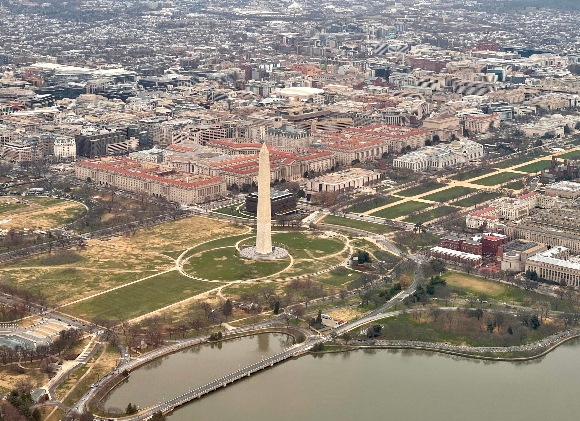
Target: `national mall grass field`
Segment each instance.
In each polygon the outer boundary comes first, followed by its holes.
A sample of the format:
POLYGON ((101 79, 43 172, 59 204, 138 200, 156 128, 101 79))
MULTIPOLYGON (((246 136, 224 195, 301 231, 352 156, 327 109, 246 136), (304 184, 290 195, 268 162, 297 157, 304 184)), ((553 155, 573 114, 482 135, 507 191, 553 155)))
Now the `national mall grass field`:
POLYGON ((258 261, 242 259, 238 256, 236 244, 254 244, 255 236, 248 227, 199 216, 192 216, 181 220, 168 222, 121 236, 98 240, 90 240, 87 247, 77 250, 55 250, 50 254, 38 255, 1 266, 0 275, 4 283, 27 289, 34 293, 44 293, 50 307, 56 307, 60 312, 89 321, 96 318, 120 321, 133 319, 186 300, 204 296, 208 292, 233 282, 267 279, 271 276, 279 282, 297 276, 320 273, 314 281, 325 283, 330 287, 352 280, 345 276, 331 275, 328 271, 343 262, 349 254, 346 236, 307 231, 273 232, 273 242, 287 247, 292 257, 274 261, 258 261), (185 274, 181 273, 177 260, 181 256, 185 274))

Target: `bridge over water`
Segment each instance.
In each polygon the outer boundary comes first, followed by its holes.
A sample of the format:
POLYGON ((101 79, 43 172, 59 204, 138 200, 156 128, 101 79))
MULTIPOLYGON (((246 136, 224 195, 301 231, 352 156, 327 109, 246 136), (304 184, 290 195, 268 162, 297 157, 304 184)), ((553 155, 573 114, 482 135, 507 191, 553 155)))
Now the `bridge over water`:
POLYGON ((168 413, 181 406, 193 400, 197 399, 218 389, 225 387, 229 384, 249 376, 257 372, 275 365, 290 358, 295 357, 307 352, 316 344, 329 339, 325 337, 313 340, 303 344, 297 344, 279 353, 248 366, 234 372, 167 401, 151 407, 144 411, 134 416, 122 418, 123 421, 143 421, 150 418, 157 412, 168 413))
MULTIPOLYGON (((174 398, 148 408, 140 413, 130 416, 116 419, 124 421, 144 421, 150 419, 155 412, 170 413, 175 409, 203 396, 262 370, 266 369, 286 360, 307 353, 316 345, 332 339, 332 334, 316 337, 306 336, 305 342, 291 346, 279 353, 252 364, 174 398)), ((394 297, 388 302, 361 318, 335 330, 333 334, 338 335, 363 325, 373 320, 383 312, 401 301, 407 296, 413 293, 423 280, 423 273, 420 260, 416 262, 415 278, 411 286, 394 297)), ((200 337, 194 339, 180 342, 165 348, 161 348, 141 358, 131 361, 127 361, 120 364, 115 371, 101 380, 100 384, 104 385, 106 378, 114 376, 114 374, 126 369, 130 371, 147 362, 166 354, 207 341, 208 337, 200 337)), ((258 333, 257 329, 264 329, 275 327, 274 323, 270 321, 256 325, 236 329, 227 333, 231 334, 258 333)), ((82 413, 86 404, 95 394, 96 390, 92 388, 82 397, 67 415, 75 412, 82 413)))

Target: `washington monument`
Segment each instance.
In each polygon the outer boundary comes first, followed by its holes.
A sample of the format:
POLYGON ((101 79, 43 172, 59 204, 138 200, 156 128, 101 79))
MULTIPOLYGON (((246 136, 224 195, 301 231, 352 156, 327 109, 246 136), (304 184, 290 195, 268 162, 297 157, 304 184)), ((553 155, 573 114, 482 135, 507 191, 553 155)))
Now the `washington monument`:
POLYGON ((259 154, 258 190, 257 217, 256 253, 265 255, 272 253, 271 226, 271 209, 270 186, 270 164, 269 151, 264 141, 259 154))

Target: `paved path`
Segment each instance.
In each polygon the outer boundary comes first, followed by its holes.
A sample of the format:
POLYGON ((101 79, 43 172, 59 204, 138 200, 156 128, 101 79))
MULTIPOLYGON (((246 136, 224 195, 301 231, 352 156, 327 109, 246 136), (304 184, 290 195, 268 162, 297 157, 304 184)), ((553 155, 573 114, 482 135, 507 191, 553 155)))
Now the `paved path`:
POLYGON ((60 369, 52 379, 51 378, 47 384, 41 387, 44 388, 51 399, 56 400, 56 394, 55 392, 58 386, 73 372, 79 367, 84 364, 93 356, 96 351, 97 339, 97 335, 92 335, 91 339, 77 358, 73 361, 64 361, 60 369))

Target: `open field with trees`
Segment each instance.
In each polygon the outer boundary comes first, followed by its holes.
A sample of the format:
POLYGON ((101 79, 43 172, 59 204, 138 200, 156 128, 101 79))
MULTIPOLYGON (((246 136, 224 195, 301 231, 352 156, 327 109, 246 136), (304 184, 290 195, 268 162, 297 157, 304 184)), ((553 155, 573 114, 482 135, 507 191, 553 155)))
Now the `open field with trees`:
POLYGON ((556 319, 545 320, 541 321, 531 314, 513 315, 500 310, 486 309, 475 309, 441 310, 437 306, 423 311, 417 311, 377 321, 368 326, 371 330, 367 335, 376 339, 409 340, 444 343, 456 345, 483 346, 515 346, 536 341, 565 329, 564 323, 556 319))
POLYGON ((481 203, 492 200, 501 196, 500 192, 494 192, 483 191, 467 198, 461 199, 452 204, 463 207, 468 207, 475 206, 481 203))
POLYGON ((397 233, 393 239, 395 243, 399 245, 404 249, 408 249, 412 252, 416 252, 439 244, 440 235, 438 235, 425 232, 419 232, 415 233, 406 231, 397 233))
POLYGON ((524 188, 525 186, 524 182, 521 180, 518 180, 511 182, 504 185, 505 188, 515 190, 520 190, 524 188))
POLYGON ((82 205, 73 201, 44 197, 27 196, 23 197, 2 196, 0 199, 0 219, 10 220, 1 225, 2 229, 16 229, 27 228, 31 230, 48 230, 62 226, 75 220, 81 216, 86 212, 86 208, 82 205))
POLYGON ((458 297, 467 298, 467 297, 487 299, 511 305, 526 306, 530 307, 539 302, 549 303, 552 310, 561 311, 575 311, 575 304, 571 299, 552 297, 547 296, 515 287, 510 285, 504 284, 479 276, 448 270, 443 274, 451 293, 458 297))
POLYGON ((402 199, 391 196, 384 196, 374 195, 373 197, 363 202, 356 204, 344 209, 344 212, 361 213, 398 201, 402 199))
MULTIPOLYGON (((443 261, 435 259, 423 268, 428 280, 402 302, 407 310, 402 314, 378 320, 370 323, 360 332, 362 337, 379 339, 412 340, 475 346, 514 346, 536 341, 580 323, 580 314, 574 306, 578 303, 559 298, 549 297, 478 276, 447 270, 443 261), (565 311, 554 315, 553 310, 565 311), (451 309, 441 307, 457 307, 451 309)), ((363 306, 370 302, 378 306, 382 295, 391 296, 396 292, 380 289, 363 297, 363 306)), ((395 283, 390 289, 397 288, 395 283)))
POLYGON ((226 235, 234 235, 247 232, 246 228, 202 217, 191 217, 170 222, 145 229, 135 231, 123 236, 113 237, 107 240, 89 240, 87 247, 75 251, 67 250, 33 256, 29 258, 3 265, 0 275, 0 283, 15 287, 25 288, 35 295, 43 294, 51 306, 60 305, 92 295, 158 273, 171 269, 174 265, 174 260, 182 251, 199 243, 226 235))
POLYGON ((427 211, 422 212, 404 219, 405 222, 416 223, 424 223, 453 213, 458 211, 459 209, 455 207, 451 206, 443 206, 443 205, 427 211))
POLYGON ((450 179, 460 181, 469 180, 473 178, 485 175, 497 171, 493 168, 477 168, 464 172, 448 177, 450 179))

